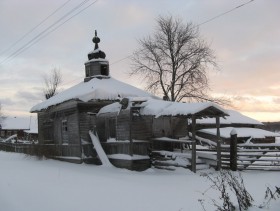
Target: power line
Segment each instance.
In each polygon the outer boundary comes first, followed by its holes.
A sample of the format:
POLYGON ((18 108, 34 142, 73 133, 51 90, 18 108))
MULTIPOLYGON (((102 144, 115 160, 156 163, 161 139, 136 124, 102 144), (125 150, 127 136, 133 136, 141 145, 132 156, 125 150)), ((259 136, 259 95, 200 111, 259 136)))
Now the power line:
POLYGON ((122 61, 131 57, 133 55, 128 55, 130 56, 127 56, 123 58, 111 63, 111 65, 115 64, 122 61))
MULTIPOLYGON (((238 9, 248 4, 253 2, 255 0, 251 0, 247 2, 242 4, 235 7, 234 8, 222 13, 207 20, 197 25, 198 26, 199 26, 203 25, 212 21, 229 13, 233 12, 233 11, 238 9)), ((111 63, 111 65, 113 65, 127 59, 131 57, 133 55, 128 55, 130 56, 127 56, 123 58, 118 60, 111 63)), ((80 79, 81 78, 76 78, 78 79, 75 79, 69 82, 67 82, 61 85, 69 84, 80 79)))
POLYGON ((61 86, 68 85, 66 84, 71 84, 71 83, 81 79, 84 77, 79 77, 75 79, 61 84, 61 86))
POLYGON ((51 33, 60 27, 74 17, 79 14, 92 5, 97 2, 98 0, 93 2, 78 12, 71 16, 63 22, 61 24, 57 25, 60 22, 72 13, 81 8, 84 4, 87 3, 89 0, 85 0, 81 3, 64 15, 51 25, 41 32, 38 35, 33 38, 29 42, 22 46, 22 47, 16 50, 15 52, 0 62, 0 65, 7 61, 11 61, 12 59, 15 58, 16 56, 22 53, 52 32, 51 33), (51 31, 48 32, 48 30, 50 30, 51 28, 53 28, 51 31), (54 29, 53 27, 56 25, 57 25, 54 29))
MULTIPOLYGON (((229 13, 246 5, 254 1, 255 0, 251 0, 247 2, 237 6, 232 9, 220 14, 209 19, 197 25, 198 26, 200 26, 210 22, 216 19, 229 13)), ((115 64, 124 60, 132 56, 133 55, 128 55, 130 56, 127 56, 112 63, 113 64, 115 64)))
MULTIPOLYGON (((37 37, 38 35, 28 43, 22 48, 20 50, 22 51, 17 51, 12 55, 14 59, 14 57, 20 54, 32 46, 45 37, 57 29, 65 23, 74 17, 79 14, 86 9, 98 1, 99 0, 96 0, 89 5, 66 20, 50 31, 48 32, 44 35, 42 35, 44 33, 40 33, 40 36, 38 37, 37 37), (33 44, 32 42, 35 40, 35 41, 33 44), (41 35, 43 36, 41 37, 40 37, 41 35), (30 46, 27 46, 28 45, 30 46)), ((232 9, 213 17, 197 25, 199 26, 203 25, 212 21, 216 19, 234 11, 254 1, 255 0, 251 0, 247 2, 237 6, 232 9)), ((132 56, 133 55, 130 55, 111 63, 111 65, 118 63, 132 56)), ((53 24, 46 30, 43 31, 47 31, 50 27, 51 28, 58 23, 58 22, 62 20, 60 18, 58 21, 53 24)), ((81 78, 79 78, 68 82, 67 82, 61 85, 65 85, 73 82, 79 79, 81 78)), ((6 61, 7 58, 5 60, 0 63, 1 64, 6 61)), ((83 2, 87 1, 89 0, 86 0, 83 2)), ((10 57, 8 57, 8 58, 12 58, 10 57)))
MULTIPOLYGON (((61 21, 76 10, 78 9, 85 3, 90 0, 84 0, 84 1, 80 3, 80 4, 76 6, 53 23, 49 26, 34 37, 28 42, 14 52, 10 55, 0 62, 0 64, 2 64, 9 59, 15 57, 29 48, 28 45, 35 41, 39 38, 50 29, 61 21)), ((31 48, 31 45, 30 46, 31 48)))
POLYGON ((248 4, 253 2, 255 0, 251 0, 238 6, 232 9, 218 15, 213 17, 214 18, 211 18, 197 25, 200 26, 207 23, 212 21, 231 12, 244 6, 248 4))
POLYGON ((41 22, 31 29, 26 33, 19 39, 11 45, 6 49, 1 52, 0 54, 6 53, 8 51, 17 44, 21 41, 28 35, 31 33, 41 25, 45 22, 52 16, 65 6, 67 4, 72 0, 69 0, 67 1, 60 6, 44 19, 41 22))

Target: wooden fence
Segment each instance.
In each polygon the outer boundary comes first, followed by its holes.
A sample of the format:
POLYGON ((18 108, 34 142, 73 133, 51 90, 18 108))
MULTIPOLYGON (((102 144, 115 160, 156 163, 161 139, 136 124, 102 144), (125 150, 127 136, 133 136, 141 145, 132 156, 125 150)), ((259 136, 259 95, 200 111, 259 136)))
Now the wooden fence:
MULTIPOLYGON (((203 161, 207 164, 219 170, 220 168, 225 169, 230 169, 234 171, 239 170, 261 170, 280 171, 280 144, 237 144, 237 136, 233 135, 231 139, 230 145, 221 145, 221 153, 217 153, 217 148, 201 148, 197 146, 193 148, 194 142, 187 140, 159 139, 153 139, 152 142, 134 142, 131 148, 131 143, 127 142, 119 143, 102 143, 103 148, 107 154, 130 154, 132 149, 133 154, 144 155, 149 155, 149 147, 151 146, 152 150, 163 150, 162 147, 168 150, 170 148, 174 149, 174 147, 181 149, 181 152, 185 151, 184 146, 188 145, 189 149, 188 150, 191 154, 188 158, 191 162, 191 170, 195 172, 197 167, 197 161, 203 161)), ((82 162, 83 157, 95 158, 97 155, 91 144, 81 146, 72 144, 64 145, 47 144, 43 145, 36 144, 6 143, 0 142, 0 150, 11 152, 26 153, 24 154, 35 155, 38 151, 43 149, 45 153, 50 153, 52 157, 56 158, 69 159, 73 162, 82 162)))
POLYGON ((237 147, 236 153, 232 154, 227 152, 222 153, 222 168, 227 168, 233 170, 275 170, 280 171, 280 149, 278 144, 238 144, 237 147))
POLYGON ((171 138, 163 137, 158 138, 154 138, 150 140, 151 144, 151 160, 154 167, 157 168, 171 170, 176 170, 172 167, 179 167, 188 168, 195 172, 196 172, 200 160, 196 159, 196 142, 188 138, 175 139, 171 138), (180 161, 175 161, 178 157, 180 161), (185 150, 187 146, 188 150, 185 150), (175 151, 179 149, 179 151, 175 151))
POLYGON ((34 154, 31 152, 35 151, 33 150, 34 146, 33 144, 29 144, 13 143, 8 143, 0 142, 0 150, 2 151, 11 152, 15 152, 29 154, 34 154))
POLYGON ((237 144, 237 136, 232 134, 230 145, 221 145, 221 155, 220 159, 217 155, 217 148, 207 149, 197 149, 197 154, 198 158, 206 160, 205 162, 214 167, 218 168, 217 165, 219 158, 221 161, 221 168, 226 169, 230 169, 234 171, 239 170, 261 170, 280 171, 280 144, 237 144))
POLYGON ((173 139, 164 137, 151 139, 153 153, 151 158, 154 165, 159 164, 168 168, 177 167, 179 164, 174 161, 176 157, 183 157, 191 162, 187 165, 180 165, 181 167, 190 168, 194 173, 197 169, 201 169, 206 164, 218 170, 223 169, 230 169, 234 171, 239 170, 271 170, 280 171, 280 144, 271 143, 263 144, 237 144, 237 134, 233 134, 231 137, 230 145, 221 144, 219 148, 215 145, 208 148, 204 146, 195 145, 194 141, 187 139, 173 139), (218 153, 218 149, 220 149, 220 153, 218 153))
POLYGON ((38 144, 32 144, 12 143, 6 143, 0 142, 0 150, 10 152, 24 153, 25 154, 39 156, 44 155, 52 157, 81 157, 81 149, 80 145, 71 144, 65 145, 46 144, 42 145, 38 144))

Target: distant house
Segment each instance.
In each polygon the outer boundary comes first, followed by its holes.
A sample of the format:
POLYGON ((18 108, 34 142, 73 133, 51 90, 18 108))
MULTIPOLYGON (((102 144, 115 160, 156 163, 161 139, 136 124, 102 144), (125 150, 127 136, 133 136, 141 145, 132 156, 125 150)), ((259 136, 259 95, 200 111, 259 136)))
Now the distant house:
MULTIPOLYGON (((220 128, 220 133, 222 142, 225 144, 229 144, 230 142, 230 134, 233 129, 237 132, 238 138, 238 142, 241 143, 275 143, 276 137, 280 137, 280 134, 278 133, 273 132, 261 129, 261 128, 240 127, 222 127, 224 128, 220 128)), ((206 138, 211 140, 215 140, 216 136, 216 130, 213 128, 208 128, 206 129, 202 129, 197 131, 197 135, 203 138, 206 138)))
POLYGON ((264 122, 264 126, 263 127, 267 130, 275 132, 278 132, 279 134, 280 130, 280 122, 264 122))
MULTIPOLYGON (((221 118, 220 122, 220 126, 223 127, 240 127, 257 128, 261 128, 263 125, 264 124, 256 120, 246 116, 237 111, 231 110, 226 110, 226 111, 229 115, 223 118, 221 118)), ((197 125, 198 129, 208 128, 212 128, 215 127, 215 119, 213 118, 209 118, 205 119, 201 119, 197 121, 197 125)))
MULTIPOLYGON (((228 116, 221 118, 220 122, 220 126, 221 140, 226 144, 230 144, 230 134, 232 129, 235 129, 237 133, 239 143, 244 143, 248 141, 255 143, 275 143, 275 138, 280 136, 280 134, 272 132, 262 129, 264 125, 260 122, 256 120, 246 116, 237 111, 227 110, 228 116)), ((206 138, 211 140, 215 140, 216 136, 215 125, 215 121, 212 117, 207 119, 201 119, 197 121, 197 135, 203 138, 206 138)))
POLYGON ((1 137, 3 138, 7 138, 13 135, 17 135, 18 140, 19 139, 26 140, 37 140, 38 138, 38 129, 37 118, 35 117, 9 117, 11 116, 4 118, 1 124, 1 137))

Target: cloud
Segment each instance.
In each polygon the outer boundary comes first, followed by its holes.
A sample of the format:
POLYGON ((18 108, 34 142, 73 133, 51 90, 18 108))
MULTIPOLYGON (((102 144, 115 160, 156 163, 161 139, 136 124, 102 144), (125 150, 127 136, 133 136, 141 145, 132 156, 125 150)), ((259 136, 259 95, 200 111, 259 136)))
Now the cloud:
POLYGON ((234 107, 240 111, 247 112, 275 112, 280 112, 280 105, 279 107, 280 99, 278 98, 275 99, 273 96, 261 96, 263 97, 257 96, 259 97, 251 96, 236 96, 232 98, 233 104, 234 107), (276 101, 279 100, 279 102, 276 101))
POLYGON ((12 99, 8 98, 0 98, 0 102, 2 106, 9 106, 14 104, 14 101, 12 99))
POLYGON ((36 93, 29 92, 25 91, 19 91, 16 93, 16 97, 20 98, 18 99, 23 99, 27 101, 31 101, 29 100, 35 101, 33 100, 37 101, 42 99, 42 93, 37 91, 36 93))
MULTIPOLYGON (((231 1, 216 0, 210 1, 185 1, 181 0, 175 1, 164 0, 160 1, 149 1, 123 0, 117 1, 103 0, 98 2, 63 25, 57 30, 9 62, 0 65, 0 80, 1 88, 0 99, 4 100, 3 104, 11 112, 28 112, 31 107, 40 101, 40 92, 43 86, 42 75, 57 65, 62 70, 64 88, 82 81, 84 76, 84 63, 87 59, 87 53, 95 47, 91 41, 96 28, 101 39, 100 48, 105 51, 110 63, 129 56, 138 46, 137 39, 153 33, 156 16, 170 14, 198 24, 229 10, 243 3, 243 0, 231 1)), ((277 112, 279 106, 280 86, 279 88, 280 68, 279 58, 280 52, 280 30, 278 26, 280 1, 254 1, 249 4, 199 27, 202 35, 209 42, 217 54, 217 58, 220 64, 221 72, 210 74, 212 92, 232 96, 241 96, 240 100, 235 98, 235 103, 241 110, 266 112, 277 112)), ((16 0, 0 0, 0 6, 1 48, 5 49, 62 4, 61 1, 51 0, 46 2, 31 0, 22 1, 16 0)), ((130 60, 126 59, 110 66, 111 75, 116 78, 139 87, 143 86, 140 81, 132 80, 125 74, 129 68, 130 60)), ((0 55, 0 62, 28 40, 37 34, 76 5, 78 1, 71 1, 67 6, 39 28, 10 52, 0 55)))
POLYGON ((273 112, 241 112, 245 115, 258 120, 264 122, 274 122, 272 121, 277 122, 275 121, 279 122, 280 117, 280 113, 278 111, 277 113, 273 112))
POLYGON ((280 48, 279 50, 263 52, 262 54, 258 54, 252 55, 245 60, 247 61, 238 61, 234 62, 230 61, 225 61, 221 67, 221 72, 218 74, 211 74, 210 78, 212 82, 214 91, 231 91, 232 93, 237 92, 240 94, 261 95, 280 95, 280 89, 276 87, 279 86, 280 70, 280 63, 278 62, 277 55, 280 55, 280 48))
POLYGON ((276 104, 280 104, 280 97, 276 97, 278 98, 273 98, 273 102, 276 104))

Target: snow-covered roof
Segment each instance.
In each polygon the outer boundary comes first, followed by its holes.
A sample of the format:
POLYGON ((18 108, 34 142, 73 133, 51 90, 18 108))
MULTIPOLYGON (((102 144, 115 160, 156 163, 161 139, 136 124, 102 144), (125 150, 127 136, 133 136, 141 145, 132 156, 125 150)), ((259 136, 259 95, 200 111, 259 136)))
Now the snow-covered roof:
MULTIPOLYGON (((97 59, 92 59, 85 62, 85 64, 92 62, 97 62, 102 63, 103 61, 104 64, 108 64, 109 61, 107 59, 99 58, 97 59)), ((88 54, 99 52, 101 50, 97 49, 93 51, 88 54)))
MULTIPOLYGON (((237 111, 231 110, 229 110, 225 111, 230 115, 225 117, 226 118, 221 118, 220 121, 221 124, 229 124, 227 125, 234 124, 242 124, 259 125, 263 125, 262 123, 256 120, 246 116, 237 111)), ((197 124, 216 124, 216 122, 215 118, 207 118, 203 119, 197 120, 197 124)))
POLYGON ((36 127, 34 127, 28 130, 24 130, 25 133, 32 134, 38 134, 38 127, 34 128, 36 127))
POLYGON ((1 124, 3 130, 23 130, 27 132, 30 131, 33 133, 38 133, 38 129, 37 118, 35 117, 6 117, 1 124))
MULTIPOLYGON (((230 134, 233 129, 237 132, 237 136, 240 137, 245 137, 260 138, 271 137, 275 137, 280 136, 280 134, 272 132, 257 128, 238 128, 230 127, 226 127, 224 128, 220 128, 220 136, 224 138, 230 138, 230 134)), ((210 129, 204 129, 198 130, 201 132, 213 135, 216 135, 217 131, 217 129, 216 128, 212 128, 210 129)))
POLYGON ((31 108, 31 112, 40 111, 54 105, 56 105, 73 99, 82 101, 87 102, 91 100, 116 100, 120 98, 131 97, 136 97, 140 96, 147 97, 156 97, 142 90, 117 80, 111 77, 96 77, 87 82, 82 82, 54 96, 43 102, 38 104, 31 108))
MULTIPOLYGON (((145 101, 140 104, 141 109, 140 110, 140 114, 143 115, 154 115, 155 117, 164 116, 176 116, 181 115, 188 116, 194 114, 196 114, 210 108, 214 109, 222 115, 227 115, 227 112, 222 108, 216 104, 214 103, 209 102, 203 103, 187 103, 175 102, 159 100, 150 98, 145 98, 147 99, 141 98, 142 99, 137 98, 137 100, 130 98, 130 102, 137 101, 145 101)), ((116 112, 120 111, 121 107, 121 104, 117 102, 110 105, 104 107, 99 111, 98 115, 103 113, 116 112)), ((131 102, 130 105, 128 106, 131 106, 131 102)))

